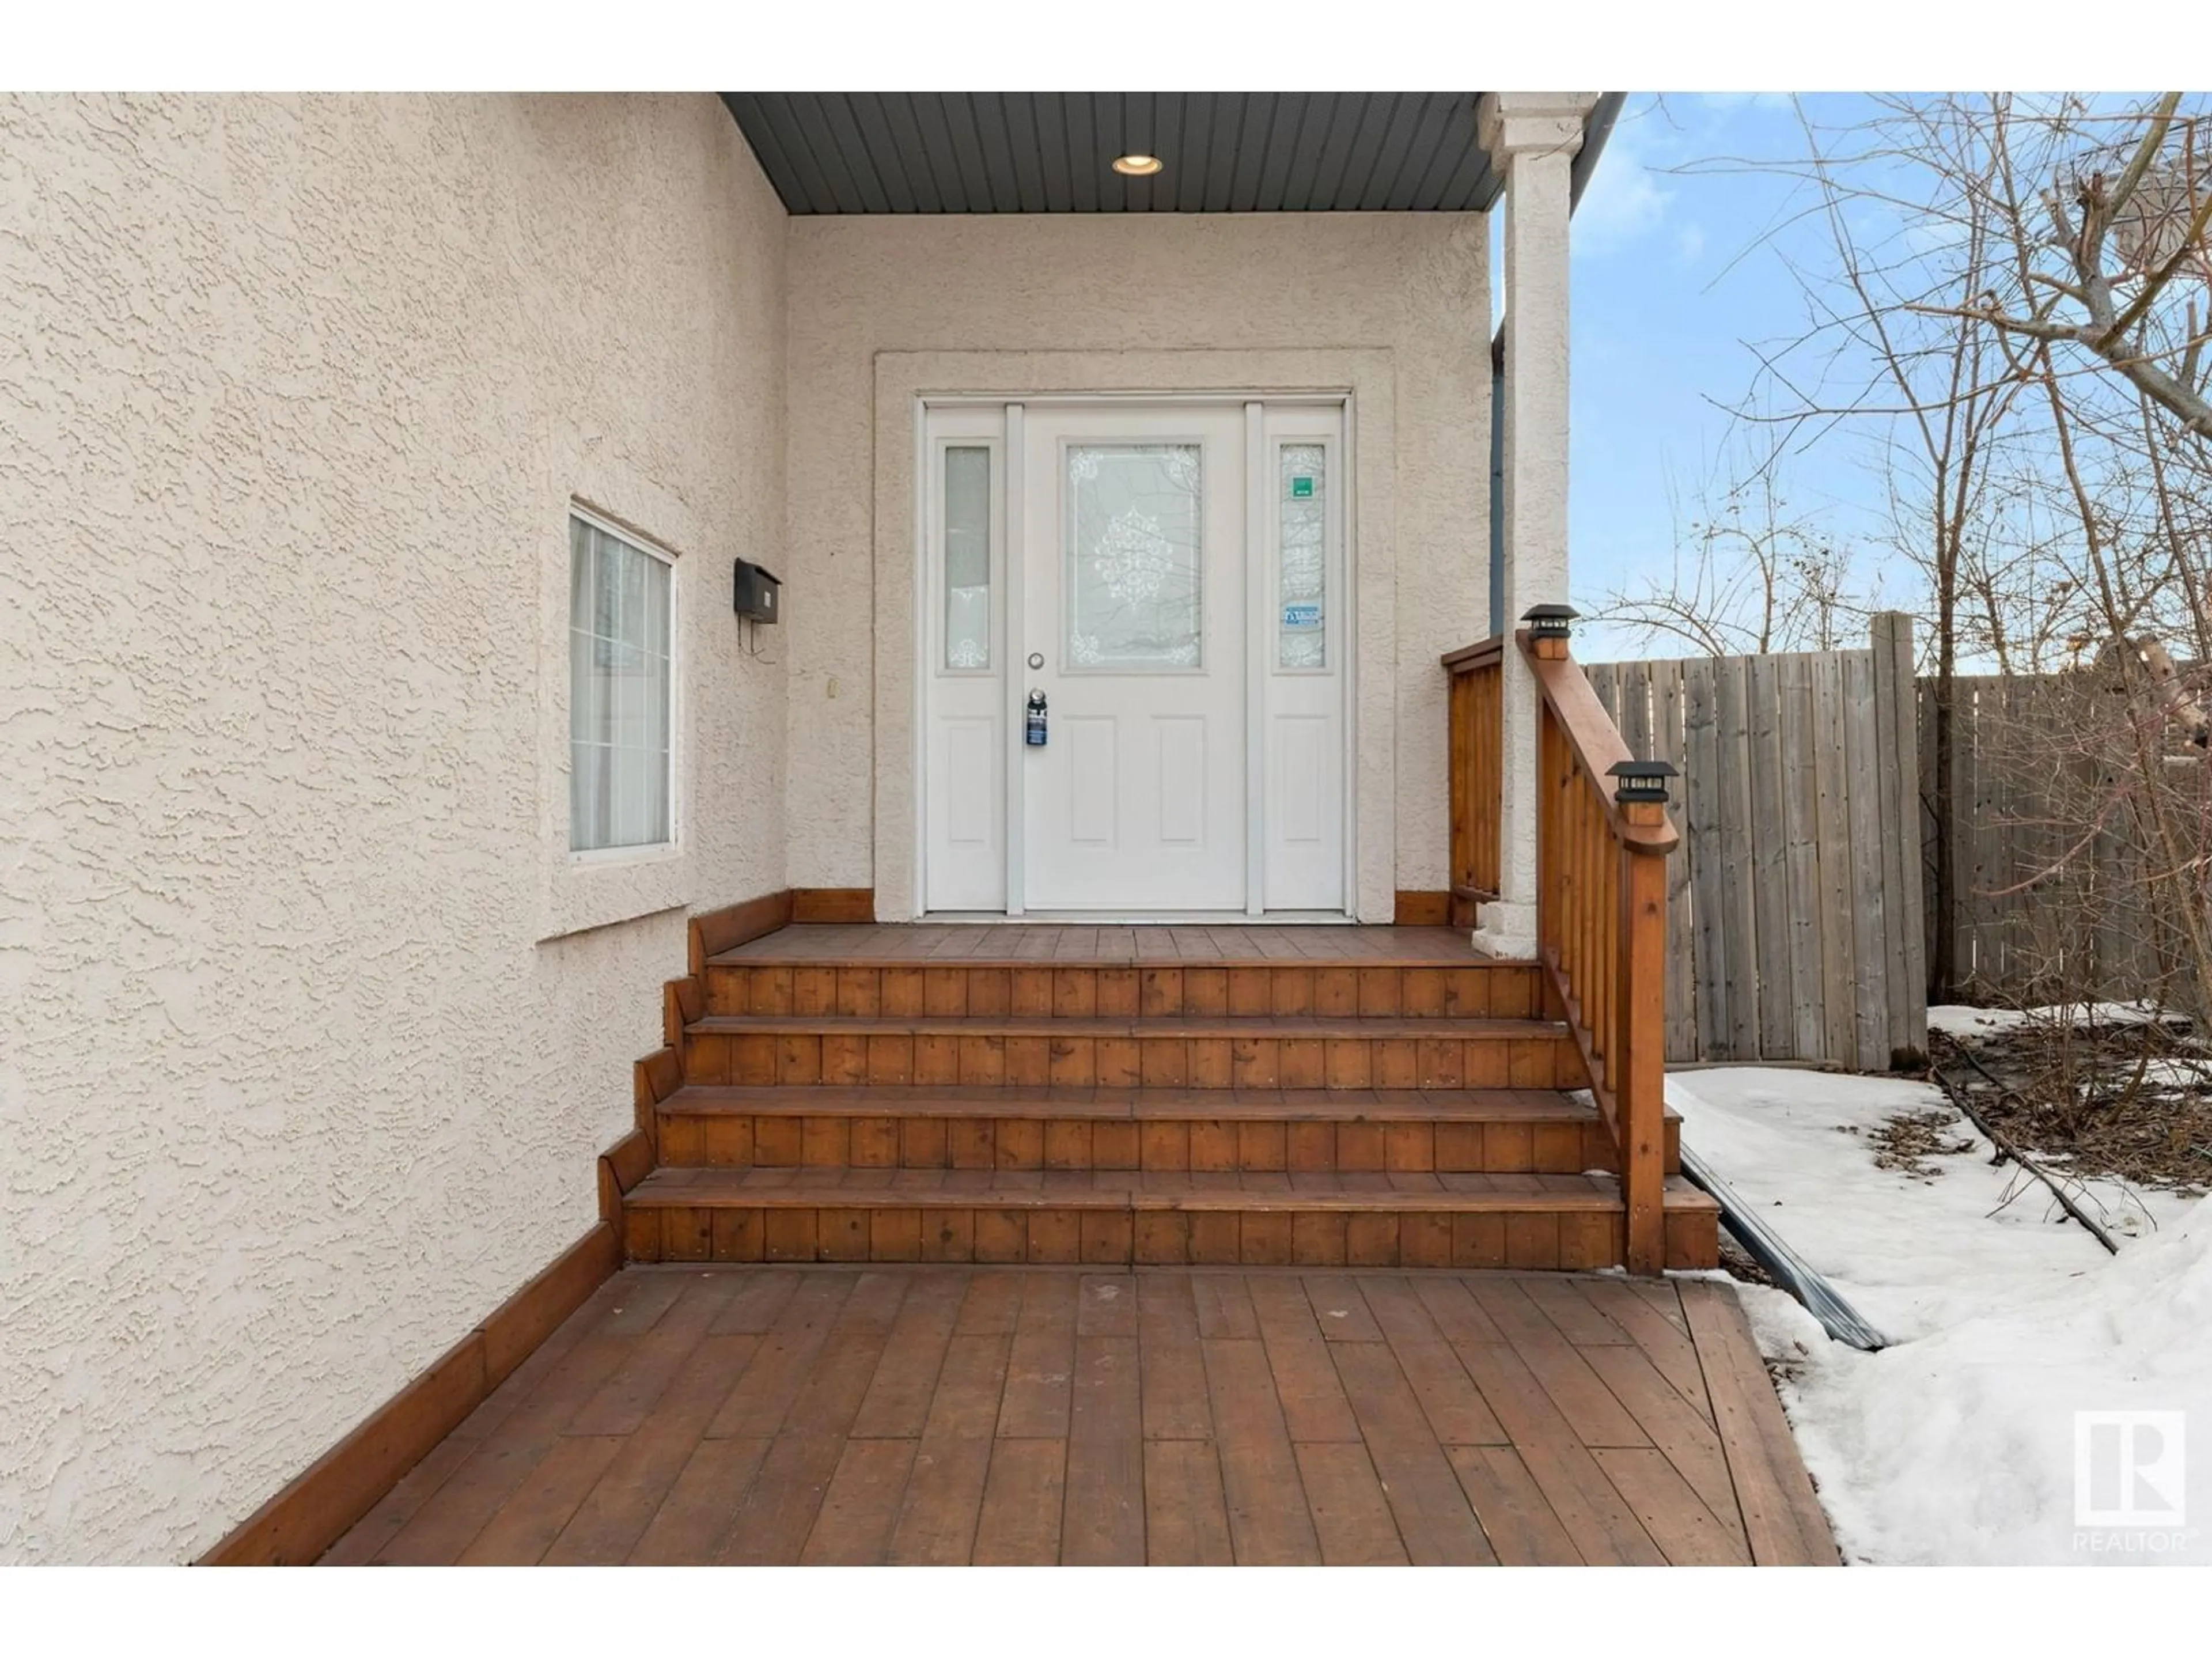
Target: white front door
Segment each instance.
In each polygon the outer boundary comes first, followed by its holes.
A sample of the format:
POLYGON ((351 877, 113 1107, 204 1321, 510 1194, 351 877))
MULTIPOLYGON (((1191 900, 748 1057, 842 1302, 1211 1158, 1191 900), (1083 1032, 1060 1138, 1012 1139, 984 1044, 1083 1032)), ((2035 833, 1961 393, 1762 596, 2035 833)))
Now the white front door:
POLYGON ((920 615, 923 910, 946 913, 1085 911, 1125 916, 1182 911, 1342 914, 1346 900, 1346 719, 1354 628, 1344 508, 1345 410, 1316 399, 1158 404, 1098 398, 930 407, 921 433, 920 615), (1045 744, 1024 744, 1023 705, 1031 689, 1046 697, 1045 744))
POLYGON ((1030 910, 1244 910, 1248 890, 1246 415, 1241 404, 1030 410, 1024 424, 1022 614, 1010 663, 1023 696, 1043 694, 1047 741, 1019 747, 1024 904, 1030 910))

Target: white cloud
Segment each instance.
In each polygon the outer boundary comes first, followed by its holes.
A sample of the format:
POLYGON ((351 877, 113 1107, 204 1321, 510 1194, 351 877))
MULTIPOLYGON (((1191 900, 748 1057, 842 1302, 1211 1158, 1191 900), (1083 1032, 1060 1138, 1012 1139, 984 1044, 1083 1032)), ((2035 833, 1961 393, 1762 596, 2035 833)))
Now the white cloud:
POLYGON ((1674 240, 1676 262, 1684 265, 1694 264, 1701 256, 1706 245, 1706 236, 1701 226, 1693 222, 1682 226, 1676 233, 1674 240))

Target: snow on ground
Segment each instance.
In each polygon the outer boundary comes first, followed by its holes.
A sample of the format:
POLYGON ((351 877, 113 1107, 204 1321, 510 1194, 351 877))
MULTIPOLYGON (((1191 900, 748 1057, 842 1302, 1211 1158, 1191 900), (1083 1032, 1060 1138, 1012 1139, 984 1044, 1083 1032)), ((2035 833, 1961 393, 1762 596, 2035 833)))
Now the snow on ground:
POLYGON ((1872 1132, 1899 1112, 1949 1109, 1933 1085, 1893 1079, 1746 1066, 1669 1076, 1667 1091, 1691 1146, 1893 1345, 1871 1355, 1833 1341, 1794 1298, 1764 1286, 1741 1287, 1764 1352, 1786 1366, 1782 1398, 1847 1559, 1893 1564, 2066 1564, 2154 1559, 2212 1563, 2212 1203, 2148 1194, 2146 1225, 2112 1258, 2012 1166, 1991 1167, 1989 1146, 1962 1119, 1945 1143, 1972 1139, 1972 1151, 1928 1155, 1929 1177, 1875 1167, 1872 1132), (2185 1411, 2197 1434, 2186 1495, 2191 1530, 2075 1528, 2075 1412, 2185 1411))
MULTIPOLYGON (((2174 1089, 2202 1088, 2212 1077, 2212 1060, 2203 1061, 2162 1059, 2142 1062, 2141 1071, 2142 1082, 2152 1086, 2174 1089)), ((2114 1073, 2115 1079, 2124 1084, 2135 1074, 2136 1068, 2130 1066, 2114 1073)), ((2090 1085, 2086 1083, 2076 1086, 2085 1090, 2090 1085)))
POLYGON ((1959 1005, 1937 1005, 1928 1009, 1929 1029, 1956 1036, 1968 1037, 2016 1029, 2027 1025, 2051 1025, 2069 1020, 2079 1024, 2104 1025, 2139 1024, 2155 1018, 2174 1018, 2173 1012, 2146 1001, 2086 1003, 2022 1009, 1976 1007, 1959 1005))

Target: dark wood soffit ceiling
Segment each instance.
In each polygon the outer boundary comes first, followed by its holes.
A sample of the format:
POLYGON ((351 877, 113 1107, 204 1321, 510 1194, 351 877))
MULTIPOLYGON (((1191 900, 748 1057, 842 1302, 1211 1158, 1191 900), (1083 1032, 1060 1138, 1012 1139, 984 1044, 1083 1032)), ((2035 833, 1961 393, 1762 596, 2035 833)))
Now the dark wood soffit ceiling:
POLYGON ((1500 186, 1475 138, 1474 93, 725 93, 721 95, 788 211, 795 215, 1112 212, 1447 211, 1489 209, 1500 186), (1159 156, 1165 170, 1149 179, 1117 175, 1109 163, 1127 153, 1159 156))

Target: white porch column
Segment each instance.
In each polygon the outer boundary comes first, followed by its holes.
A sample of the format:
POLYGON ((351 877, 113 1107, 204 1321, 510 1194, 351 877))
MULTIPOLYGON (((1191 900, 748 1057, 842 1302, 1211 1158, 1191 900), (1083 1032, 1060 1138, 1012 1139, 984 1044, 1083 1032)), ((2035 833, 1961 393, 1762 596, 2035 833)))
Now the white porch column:
MULTIPOLYGON (((1510 636, 1529 606, 1567 600, 1570 174, 1596 93, 1487 93, 1477 106, 1479 139, 1505 179, 1504 454, 1504 612, 1492 625, 1510 636)), ((1474 942, 1477 948, 1498 956, 1534 956, 1536 941, 1536 696, 1532 678, 1518 652, 1509 647, 1504 655, 1502 848, 1499 898, 1480 906, 1474 942)))

